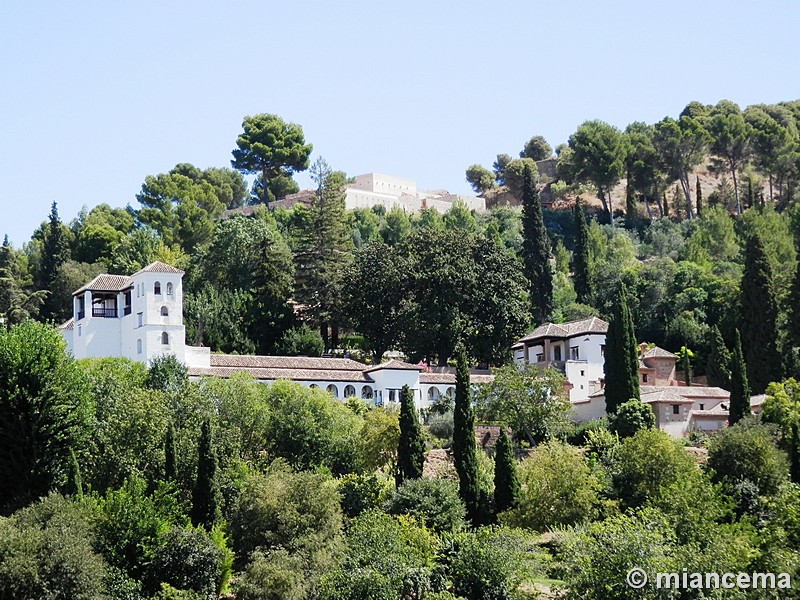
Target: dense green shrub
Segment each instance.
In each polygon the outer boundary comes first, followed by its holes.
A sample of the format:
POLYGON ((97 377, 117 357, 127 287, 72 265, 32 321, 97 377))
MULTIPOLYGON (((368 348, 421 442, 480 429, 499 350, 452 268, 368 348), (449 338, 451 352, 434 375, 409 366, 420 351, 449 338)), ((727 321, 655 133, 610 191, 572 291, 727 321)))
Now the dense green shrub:
POLYGON ((620 405, 617 410, 609 419, 609 428, 612 433, 616 433, 621 438, 625 438, 633 436, 636 432, 642 429, 651 429, 655 427, 655 415, 649 404, 643 404, 639 399, 633 399, 620 405))
POLYGON ((385 507, 387 512, 394 515, 409 514, 418 518, 428 527, 438 532, 447 531, 456 531, 464 527, 465 511, 464 506, 458 495, 458 486, 454 482, 443 480, 416 479, 406 481, 398 488, 387 502, 385 507))
POLYGON ((449 410, 442 414, 436 413, 432 413, 427 424, 429 432, 434 436, 440 439, 445 440, 450 444, 452 441, 454 427, 453 420, 453 412, 449 410))
POLYGON ((277 354, 288 356, 306 356, 317 357, 321 356, 324 350, 324 343, 319 331, 306 325, 301 326, 287 330, 277 344, 276 349, 277 354))
POLYGON ((282 549, 265 552, 256 551, 251 557, 251 561, 245 572, 240 575, 236 585, 236 600, 305 600, 309 589, 304 572, 305 564, 302 558, 296 555, 291 555, 282 549))
POLYGON ((173 527, 161 537, 160 544, 148 566, 145 578, 151 591, 156 591, 161 583, 167 583, 179 589, 195 591, 210 600, 216 598, 222 571, 223 554, 203 528, 173 527))
POLYGON ((9 518, 0 518, 0 598, 19 600, 93 600, 98 597, 102 589, 105 573, 105 563, 92 547, 91 516, 84 507, 53 493, 40 502, 18 512, 9 518))
POLYGON ((338 489, 341 496, 341 504, 343 513, 348 517, 353 518, 370 509, 378 508, 383 498, 389 490, 390 483, 386 480, 380 480, 376 474, 348 474, 338 480, 338 489))

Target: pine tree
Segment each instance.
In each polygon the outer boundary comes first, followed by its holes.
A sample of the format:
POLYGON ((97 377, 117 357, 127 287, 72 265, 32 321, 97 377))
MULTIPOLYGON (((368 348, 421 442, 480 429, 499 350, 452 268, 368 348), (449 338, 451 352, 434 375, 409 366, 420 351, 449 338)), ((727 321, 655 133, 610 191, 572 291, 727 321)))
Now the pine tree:
POLYGON ((470 377, 467 365, 466 353, 464 348, 461 344, 456 352, 457 358, 456 384, 454 414, 454 428, 452 449, 456 469, 459 479, 459 494, 466 507, 468 516, 475 525, 479 523, 481 514, 480 491, 478 481, 478 471, 476 443, 474 429, 474 415, 470 397, 470 377))
POLYGON ((742 346, 748 370, 747 375, 754 394, 763 393, 770 382, 776 382, 782 379, 782 364, 777 345, 779 334, 777 323, 778 315, 778 306, 771 268, 761 240, 756 234, 748 239, 745 254, 745 265, 741 285, 740 308, 740 326, 742 346))
POLYGON ((422 478, 425 453, 425 440, 422 428, 419 422, 413 399, 413 392, 407 385, 402 388, 400 395, 400 413, 399 418, 400 436, 398 442, 396 485, 398 486, 407 479, 417 479, 422 478))
POLYGON ((630 172, 628 172, 626 188, 626 206, 625 227, 629 229, 635 229, 638 221, 638 210, 635 193, 630 172))
POLYGON ((532 313, 537 324, 543 323, 549 319, 553 305, 553 287, 552 274, 549 261, 550 257, 550 248, 541 208, 538 191, 535 184, 533 169, 526 164, 523 175, 522 221, 523 231, 523 257, 524 271, 530 285, 530 300, 532 308, 532 313))
POLYGON ((496 446, 494 480, 494 489, 495 509, 496 513, 515 507, 518 501, 520 489, 516 468, 516 462, 512 444, 503 425, 496 446))
POLYGON ((748 383, 747 369, 743 355, 741 337, 739 331, 736 329, 733 357, 733 361, 731 369, 731 388, 729 414, 729 425, 733 425, 747 415, 751 414, 750 403, 750 389, 748 383))
POLYGON ((709 340, 710 352, 707 359, 706 370, 707 383, 710 386, 720 387, 724 389, 730 389, 731 374, 730 369, 731 355, 725 344, 721 334, 717 326, 713 326, 710 331, 710 338, 709 340))
POLYGON ((206 418, 202 425, 198 446, 198 456, 197 477, 192 497, 192 509, 191 514, 192 522, 197 526, 201 525, 209 530, 220 518, 220 495, 217 477, 217 460, 213 444, 210 419, 206 418))
POLYGON ((165 468, 164 473, 166 481, 173 481, 177 479, 176 447, 173 422, 170 422, 167 427, 165 438, 165 468))
POLYGON ((83 496, 82 481, 79 464, 76 456, 74 450, 70 447, 70 453, 67 477, 67 483, 65 489, 65 495, 79 498, 83 496))
POLYGON ((696 178, 696 211, 698 218, 701 214, 702 206, 702 191, 699 179, 699 174, 696 178))
MULTIPOLYGON (((70 257, 69 244, 58 214, 57 204, 53 202, 49 219, 49 223, 42 250, 42 256, 37 279, 37 287, 41 290, 47 290, 52 292, 59 269, 70 257)), ((58 317, 56 313, 58 303, 50 293, 45 300, 40 315, 45 319, 52 319, 58 317)))
POLYGON ((573 256, 574 286, 577 296, 577 302, 584 304, 589 304, 591 300, 591 285, 589 273, 589 250, 588 229, 585 215, 579 198, 577 198, 574 211, 576 234, 575 247, 575 251, 573 256))
POLYGON ((606 338, 605 357, 604 366, 606 411, 609 415, 614 414, 619 406, 631 399, 639 399, 640 395, 639 384, 639 366, 638 351, 633 323, 627 302, 627 293, 624 283, 620 283, 618 298, 614 306, 614 311, 610 321, 606 338))

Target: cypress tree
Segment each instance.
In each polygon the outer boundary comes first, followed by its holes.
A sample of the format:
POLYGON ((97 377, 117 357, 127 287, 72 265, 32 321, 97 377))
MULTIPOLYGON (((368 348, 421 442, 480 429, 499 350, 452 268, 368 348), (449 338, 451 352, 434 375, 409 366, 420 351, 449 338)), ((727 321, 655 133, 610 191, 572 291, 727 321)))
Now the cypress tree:
POLYGON ((754 394, 763 393, 770 382, 782 380, 782 364, 777 346, 779 335, 777 323, 778 315, 778 306, 771 268, 761 240, 756 234, 748 239, 745 254, 745 265, 741 285, 740 308, 740 326, 742 347, 748 371, 747 375, 754 394))
POLYGON ((696 213, 698 217, 701 215, 702 205, 702 191, 699 179, 699 174, 696 178, 696 213))
POLYGON ((718 328, 716 325, 711 328, 709 341, 710 351, 707 359, 706 370, 707 382, 709 386, 719 387, 730 390, 730 371, 731 355, 726 346, 718 328))
POLYGON ((691 386, 691 367, 689 355, 689 350, 685 345, 682 348, 683 353, 682 360, 682 368, 684 372, 684 382, 687 387, 691 386))
POLYGON ((470 377, 467 365, 466 353, 462 344, 456 350, 457 358, 456 384, 454 414, 453 453, 456 470, 459 478, 459 494, 466 507, 468 516, 474 524, 478 524, 481 515, 476 442, 474 430, 474 413, 471 405, 470 394, 470 377))
POLYGON ((788 441, 790 445, 789 449, 790 469, 790 475, 792 483, 800 483, 800 427, 796 420, 791 425, 791 439, 788 441))
POLYGON ((398 442, 396 485, 398 486, 407 479, 417 479, 422 477, 425 452, 425 441, 422 428, 419 422, 414 404, 412 391, 407 385, 402 388, 400 395, 400 411, 399 420, 400 434, 398 442))
POLYGON ((220 495, 217 477, 217 460, 212 440, 210 419, 206 418, 202 425, 198 446, 198 456, 197 477, 192 497, 192 505, 191 518, 195 526, 203 525, 206 529, 210 529, 220 518, 220 495))
POLYGON ((732 364, 731 371, 731 388, 729 414, 729 425, 733 425, 745 416, 751 414, 750 403, 750 388, 748 382, 747 368, 745 362, 742 350, 742 345, 740 333, 736 330, 732 364))
POLYGON ((512 444, 506 432, 506 428, 502 426, 496 445, 494 480, 494 489, 495 509, 496 513, 515 507, 518 501, 520 490, 516 469, 516 462, 512 444))
MULTIPOLYGON (((69 244, 64 232, 58 213, 56 202, 52 202, 48 226, 42 250, 42 257, 37 279, 37 289, 52 291, 59 269, 70 257, 69 244)), ((45 319, 51 319, 57 317, 56 311, 58 302, 50 293, 45 299, 40 315, 45 319)))
POLYGON ((610 415, 615 413, 618 407, 629 400, 640 398, 639 383, 639 363, 638 352, 632 318, 628 306, 627 292, 624 283, 620 283, 619 291, 607 332, 606 341, 604 367, 606 412, 610 415))
POLYGON ((172 422, 169 422, 166 432, 165 439, 165 479, 168 481, 173 481, 177 479, 176 450, 174 427, 172 422))
POLYGON ((523 174, 522 222, 523 232, 523 246, 522 250, 524 270, 530 286, 529 291, 532 313, 537 324, 543 323, 549 319, 553 305, 553 287, 552 274, 549 261, 550 257, 550 248, 546 229, 544 223, 538 191, 535 184, 533 169, 526 164, 523 174))
POLYGON ((588 229, 585 215, 578 197, 575 204, 574 213, 576 233, 575 250, 573 257, 574 286, 577 296, 577 302, 584 304, 589 304, 591 297, 591 286, 589 274, 589 250, 588 229))
POLYGON ((67 482, 65 490, 65 495, 79 498, 83 496, 82 485, 82 480, 79 465, 74 450, 70 447, 70 454, 67 477, 67 482))
POLYGON ((800 262, 795 272, 790 292, 789 304, 788 335, 787 339, 791 348, 795 348, 800 347, 800 262))
POLYGON ((663 194, 662 205, 663 203, 663 216, 665 217, 669 217, 669 206, 666 191, 664 191, 663 194))

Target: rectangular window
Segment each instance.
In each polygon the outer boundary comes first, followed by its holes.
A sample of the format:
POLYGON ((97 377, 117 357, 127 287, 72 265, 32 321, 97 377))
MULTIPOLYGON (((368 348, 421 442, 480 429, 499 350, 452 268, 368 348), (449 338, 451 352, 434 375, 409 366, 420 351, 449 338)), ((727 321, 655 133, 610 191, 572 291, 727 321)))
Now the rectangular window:
POLYGON ((137 313, 137 325, 138 327, 142 327, 143 325, 143 313, 139 312, 141 313, 137 313))
POLYGON ((680 405, 675 404, 673 405, 672 406, 672 411, 673 415, 679 415, 680 413, 680 405))
POLYGON ((581 370, 580 373, 581 377, 584 377, 585 375, 585 370, 581 370))
POLYGON ((648 382, 648 376, 647 374, 643 374, 642 377, 643 382, 646 383, 648 382))
POLYGON ((579 355, 579 347, 575 346, 576 347, 570 347, 570 356, 571 360, 580 360, 579 355))
POLYGON ((78 327, 78 336, 80 337, 82 334, 82 327, 80 324, 78 327))
POLYGON ((544 354, 542 353, 538 353, 537 356, 537 362, 544 362, 544 354))
POLYGON ((600 345, 600 353, 601 357, 604 357, 605 349, 605 345, 603 344, 604 345, 600 345))
POLYGON ((699 406, 699 410, 705 410, 704 408, 704 404, 701 403, 699 406))

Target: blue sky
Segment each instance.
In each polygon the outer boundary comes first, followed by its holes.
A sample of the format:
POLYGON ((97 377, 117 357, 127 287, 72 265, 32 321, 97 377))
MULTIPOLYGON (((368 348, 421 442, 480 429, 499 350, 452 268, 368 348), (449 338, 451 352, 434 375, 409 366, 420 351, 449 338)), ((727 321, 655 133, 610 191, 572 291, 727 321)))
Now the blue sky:
POLYGON ((652 122, 677 113, 692 99, 711 104, 725 97, 743 106, 800 98, 796 74, 799 3, 792 1, 608 2, 315 2, 150 2, 4 2, 0 10, 0 235, 7 233, 17 248, 26 241, 56 200, 63 220, 70 221, 84 205, 138 206, 135 197, 146 175, 165 172, 181 161, 201 167, 228 166, 244 115, 272 112, 301 125, 315 153, 351 175, 374 171, 417 179, 419 189, 443 188, 469 194, 463 171, 473 162, 490 166, 497 152, 516 154, 531 135, 544 135, 553 146, 564 141, 585 120, 599 118, 622 128, 634 120, 652 122))

